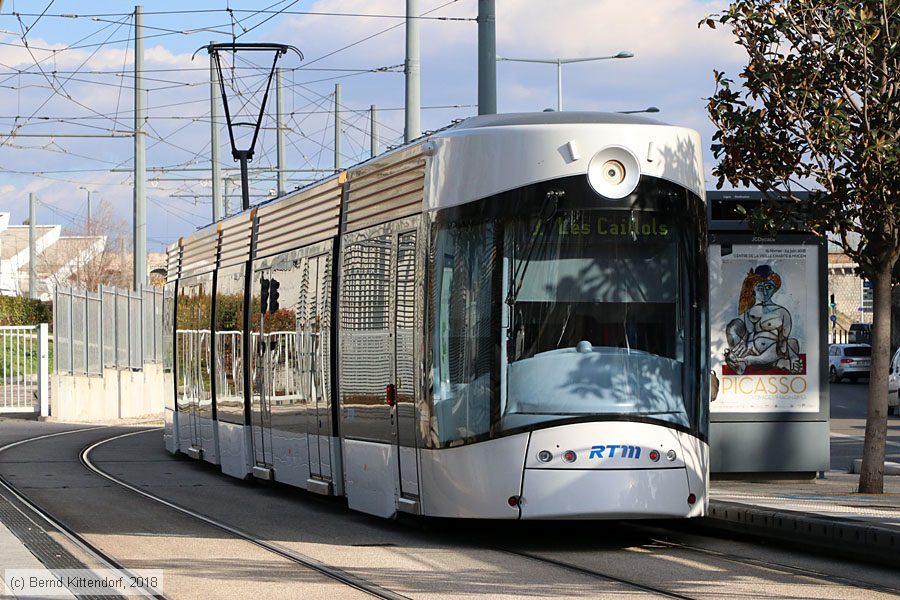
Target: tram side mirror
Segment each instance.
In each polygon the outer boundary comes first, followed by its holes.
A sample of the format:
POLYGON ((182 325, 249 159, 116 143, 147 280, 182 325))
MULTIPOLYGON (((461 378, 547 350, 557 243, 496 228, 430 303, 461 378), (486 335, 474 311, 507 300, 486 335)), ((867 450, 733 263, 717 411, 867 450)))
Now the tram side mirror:
POLYGON ((719 381, 715 371, 710 371, 710 402, 715 401, 717 397, 719 389, 719 381))

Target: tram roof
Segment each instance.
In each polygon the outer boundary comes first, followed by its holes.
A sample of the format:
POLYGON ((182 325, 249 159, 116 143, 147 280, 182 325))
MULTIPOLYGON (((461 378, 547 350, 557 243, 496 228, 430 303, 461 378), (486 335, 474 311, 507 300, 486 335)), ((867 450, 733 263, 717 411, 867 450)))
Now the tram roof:
POLYGON ((602 112, 574 111, 549 111, 536 113, 513 113, 482 115, 469 118, 456 125, 453 129, 531 125, 569 125, 592 124, 635 125, 667 125, 659 121, 646 117, 629 114, 602 112))

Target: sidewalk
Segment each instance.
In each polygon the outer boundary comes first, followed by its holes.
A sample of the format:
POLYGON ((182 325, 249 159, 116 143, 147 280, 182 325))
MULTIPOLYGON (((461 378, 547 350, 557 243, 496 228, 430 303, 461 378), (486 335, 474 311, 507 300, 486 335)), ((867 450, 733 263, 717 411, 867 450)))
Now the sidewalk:
POLYGON ((900 475, 885 475, 883 495, 864 495, 856 493, 859 475, 836 471, 828 471, 825 478, 807 482, 787 481, 780 482, 715 480, 711 481, 709 516, 704 523, 709 527, 838 551, 838 556, 878 562, 892 566, 900 566, 900 475))

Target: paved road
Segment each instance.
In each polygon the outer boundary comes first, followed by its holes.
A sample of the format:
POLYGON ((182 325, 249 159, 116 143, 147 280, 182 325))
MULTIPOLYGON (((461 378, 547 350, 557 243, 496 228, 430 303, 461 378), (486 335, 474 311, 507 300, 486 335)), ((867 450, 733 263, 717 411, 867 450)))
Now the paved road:
MULTIPOLYGON (((862 456, 868 397, 868 379, 855 383, 842 383, 830 384, 831 424, 831 470, 847 471, 852 460, 862 456)), ((888 416, 888 443, 886 449, 886 460, 900 463, 900 416, 888 416)))
MULTIPOLYGON (((111 473, 123 476, 136 486, 229 523, 416 600, 511 598, 613 598, 660 597, 653 589, 692 598, 884 598, 900 596, 900 573, 743 541, 728 540, 612 522, 532 523, 384 520, 349 511, 344 505, 289 488, 240 481, 220 475, 213 466, 166 454, 159 430, 114 441, 95 450, 94 460, 111 473), (638 590, 624 581, 637 582, 646 588, 638 590)), ((110 436, 122 429, 107 429, 62 436, 19 447, 0 456, 0 472, 128 566, 166 569, 166 595, 172 598, 231 597, 356 598, 359 594, 242 542, 115 487, 84 470, 74 458, 89 441, 110 436)), ((15 425, 7 421, 0 428, 0 438, 9 437, 15 425)))

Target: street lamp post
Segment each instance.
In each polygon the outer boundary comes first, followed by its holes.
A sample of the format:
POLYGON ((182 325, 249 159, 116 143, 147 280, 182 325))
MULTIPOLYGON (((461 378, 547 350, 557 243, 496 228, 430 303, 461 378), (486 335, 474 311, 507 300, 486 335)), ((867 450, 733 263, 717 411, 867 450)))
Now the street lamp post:
POLYGON ((527 62, 534 63, 553 64, 557 64, 557 98, 558 96, 557 110, 562 112, 562 65, 571 63, 595 61, 600 60, 630 58, 634 56, 633 52, 625 51, 621 51, 615 55, 595 57, 578 58, 566 59, 562 58, 550 59, 533 59, 515 58, 497 57, 496 61, 527 62))
POLYGON ((87 212, 86 225, 87 233, 91 233, 91 220, 92 216, 91 211, 91 190, 83 186, 78 188, 87 192, 87 212))

